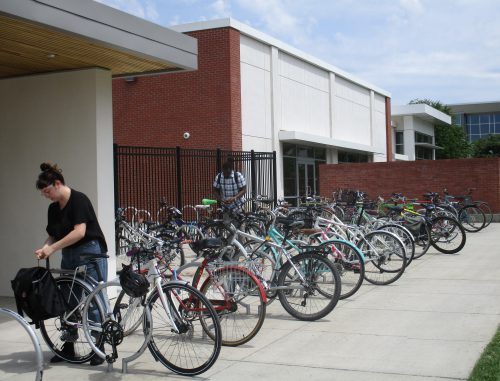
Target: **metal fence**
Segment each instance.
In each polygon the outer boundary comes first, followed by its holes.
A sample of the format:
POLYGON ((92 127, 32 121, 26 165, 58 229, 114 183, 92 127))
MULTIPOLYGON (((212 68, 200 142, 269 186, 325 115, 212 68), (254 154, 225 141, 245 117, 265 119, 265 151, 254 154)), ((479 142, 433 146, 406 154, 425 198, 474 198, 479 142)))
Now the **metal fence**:
POLYGON ((114 144, 115 202, 115 208, 132 207, 148 211, 154 219, 160 208, 161 201, 181 209, 185 206, 199 204, 203 198, 210 198, 214 196, 212 187, 216 176, 221 170, 222 164, 229 158, 233 159, 235 170, 241 172, 247 181, 247 199, 259 195, 264 195, 276 199, 277 195, 276 180, 276 152, 268 152, 211 150, 192 149, 120 146, 114 144))

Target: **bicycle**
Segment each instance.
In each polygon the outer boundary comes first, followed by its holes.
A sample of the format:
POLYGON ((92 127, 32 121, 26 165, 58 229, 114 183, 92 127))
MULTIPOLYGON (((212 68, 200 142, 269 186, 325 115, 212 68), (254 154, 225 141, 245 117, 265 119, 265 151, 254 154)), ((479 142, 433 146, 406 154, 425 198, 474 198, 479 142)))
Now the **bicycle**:
MULTIPOLYGON (((216 361, 220 352, 222 341, 221 327, 216 311, 203 294, 185 282, 174 280, 163 283, 163 278, 158 268, 158 260, 156 254, 150 251, 142 251, 148 260, 146 265, 147 277, 154 286, 147 296, 139 299, 143 307, 142 320, 144 340, 139 350, 131 356, 123 360, 124 364, 137 358, 148 348, 155 359, 177 374, 194 376, 207 371, 216 361)), ((112 307, 106 298, 103 308, 103 319, 99 321, 89 320, 88 313, 93 304, 99 304, 99 293, 113 287, 120 288, 120 281, 116 279, 108 282, 100 281, 86 299, 82 312, 82 326, 87 341, 95 354, 111 364, 118 358, 117 348, 124 338, 121 310, 129 307, 116 304, 112 307), (106 353, 104 344, 111 346, 111 353, 106 353)))
POLYGON ((236 247, 236 255, 242 257, 237 259, 246 263, 262 282, 269 300, 277 297, 285 310, 292 316, 300 320, 309 321, 317 320, 326 316, 334 309, 340 297, 341 291, 341 280, 337 269, 334 264, 323 255, 319 254, 318 249, 313 247, 302 251, 293 257, 287 250, 287 243, 293 229, 303 226, 302 222, 280 217, 272 221, 270 226, 274 226, 274 222, 283 224, 285 230, 282 241, 278 244, 272 241, 270 237, 261 238, 239 230, 231 224, 227 225, 227 229, 232 233, 228 243, 236 247), (245 247, 236 238, 242 237, 258 245, 249 253, 245 247), (266 247, 274 250, 277 256, 276 260, 259 248, 266 247), (261 260, 268 263, 261 264, 261 260))

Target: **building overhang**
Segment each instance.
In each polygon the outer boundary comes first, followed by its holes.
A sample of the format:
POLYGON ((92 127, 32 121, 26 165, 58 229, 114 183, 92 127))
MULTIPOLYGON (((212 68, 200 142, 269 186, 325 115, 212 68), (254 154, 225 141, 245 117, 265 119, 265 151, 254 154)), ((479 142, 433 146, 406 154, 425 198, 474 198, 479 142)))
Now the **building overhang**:
POLYGON ((451 116, 448 115, 426 104, 409 104, 411 105, 396 106, 392 106, 391 111, 391 117, 396 117, 413 116, 430 122, 435 125, 451 125, 451 116))
POLYGON ((372 146, 325 137, 301 132, 280 130, 279 133, 279 138, 280 142, 284 142, 296 144, 321 146, 327 148, 332 148, 361 153, 384 153, 372 146))
POLYGON ((0 3, 0 78, 87 68, 98 67, 110 70, 113 76, 142 75, 174 71, 197 70, 197 40, 193 38, 152 23, 91 0, 5 0, 0 3))
POLYGON ((418 142, 414 144, 416 145, 415 146, 423 147, 425 148, 429 148, 435 150, 439 150, 444 148, 430 143, 418 142))

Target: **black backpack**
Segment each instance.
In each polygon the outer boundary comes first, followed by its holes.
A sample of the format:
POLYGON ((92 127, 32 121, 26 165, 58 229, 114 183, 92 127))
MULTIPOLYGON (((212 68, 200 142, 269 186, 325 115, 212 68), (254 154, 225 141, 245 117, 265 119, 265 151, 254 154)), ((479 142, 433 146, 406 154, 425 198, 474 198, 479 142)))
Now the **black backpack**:
POLYGON ((19 270, 15 278, 11 282, 17 306, 18 312, 22 317, 24 312, 32 321, 38 327, 40 321, 59 316, 63 314, 67 309, 67 305, 61 292, 57 286, 53 276, 47 268, 39 267, 23 268, 19 270))

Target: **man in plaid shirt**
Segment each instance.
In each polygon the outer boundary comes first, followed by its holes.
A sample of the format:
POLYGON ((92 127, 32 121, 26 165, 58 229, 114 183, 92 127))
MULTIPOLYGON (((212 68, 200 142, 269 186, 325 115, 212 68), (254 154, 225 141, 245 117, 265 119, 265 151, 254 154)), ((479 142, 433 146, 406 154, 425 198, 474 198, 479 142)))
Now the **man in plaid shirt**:
POLYGON ((242 174, 233 170, 231 162, 227 161, 222 165, 222 171, 217 175, 213 184, 214 191, 217 196, 218 201, 220 201, 224 210, 228 210, 232 212, 242 212, 242 207, 245 201, 244 196, 246 192, 246 181, 242 174))

